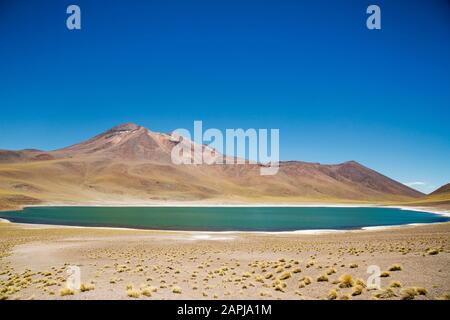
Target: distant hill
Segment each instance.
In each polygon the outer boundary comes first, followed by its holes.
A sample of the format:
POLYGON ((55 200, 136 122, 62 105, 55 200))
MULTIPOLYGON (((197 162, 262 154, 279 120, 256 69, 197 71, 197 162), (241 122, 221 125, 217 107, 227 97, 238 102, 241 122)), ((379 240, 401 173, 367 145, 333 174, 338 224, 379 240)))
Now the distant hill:
POLYGON ((430 197, 440 197, 444 196, 445 197, 449 197, 450 199, 450 183, 447 184, 442 186, 434 191, 427 196, 430 197))
POLYGON ((414 206, 429 206, 438 207, 443 209, 450 210, 450 183, 445 185, 444 185, 429 194, 424 196, 420 198, 417 198, 408 202, 403 204, 414 206))
POLYGON ((354 161, 331 165, 293 161, 281 162, 278 174, 271 176, 263 176, 259 174, 260 164, 224 165, 174 165, 170 156, 173 146, 180 142, 169 134, 153 132, 141 126, 130 123, 117 126, 86 141, 61 149, 48 152, 37 150, 22 150, 18 151, 0 150, 0 207, 6 208, 42 202, 75 203, 106 203, 141 203, 153 201, 207 201, 225 203, 247 203, 354 202, 376 202, 409 201, 422 198, 423 194, 362 165, 354 161))

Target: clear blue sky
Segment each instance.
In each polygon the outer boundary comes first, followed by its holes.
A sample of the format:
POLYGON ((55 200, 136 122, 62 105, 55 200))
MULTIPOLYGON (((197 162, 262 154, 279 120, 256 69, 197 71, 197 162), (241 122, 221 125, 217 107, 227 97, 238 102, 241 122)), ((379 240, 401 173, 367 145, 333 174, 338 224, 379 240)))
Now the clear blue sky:
POLYGON ((0 149, 36 148, 50 150, 73 144, 122 122, 135 122, 155 131, 170 131, 176 128, 192 128, 194 120, 202 120, 205 127, 228 128, 280 128, 281 158, 327 163, 355 160, 393 178, 427 192, 450 180, 450 3, 444 0, 349 1, 219 0, 198 1, 194 0, 120 1, 2 0, 0 6, 0 149), (382 31, 370 31, 365 27, 366 9, 369 4, 378 4, 382 11, 382 31), (77 3, 82 9, 82 31, 69 31, 66 27, 66 6, 77 3))

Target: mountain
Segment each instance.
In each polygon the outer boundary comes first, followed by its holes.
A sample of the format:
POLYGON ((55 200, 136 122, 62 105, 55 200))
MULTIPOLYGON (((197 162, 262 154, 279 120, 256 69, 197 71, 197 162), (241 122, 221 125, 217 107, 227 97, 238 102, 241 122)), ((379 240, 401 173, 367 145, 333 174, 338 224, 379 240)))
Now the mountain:
POLYGON ((153 201, 199 201, 229 203, 253 203, 257 202, 276 203, 321 202, 358 202, 383 203, 395 201, 408 201, 421 198, 423 194, 362 165, 354 161, 331 165, 293 161, 281 162, 278 174, 271 176, 260 176, 261 164, 219 165, 174 165, 171 160, 171 150, 177 143, 187 143, 188 147, 194 148, 193 142, 169 134, 153 132, 139 125, 129 123, 117 126, 86 141, 65 148, 47 152, 31 149, 16 151, 0 150, 0 207, 7 208, 42 202, 63 203, 143 203, 153 201))
POLYGON ((450 198, 450 183, 447 184, 442 186, 434 191, 427 196, 429 197, 446 197, 450 198))

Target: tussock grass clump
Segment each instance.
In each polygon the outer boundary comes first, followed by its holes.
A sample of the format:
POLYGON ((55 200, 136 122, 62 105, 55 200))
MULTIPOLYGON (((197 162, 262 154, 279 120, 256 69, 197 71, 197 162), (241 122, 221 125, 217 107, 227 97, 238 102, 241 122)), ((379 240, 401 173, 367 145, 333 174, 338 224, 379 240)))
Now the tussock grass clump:
POLYGON ((352 265, 351 263, 349 267, 352 268, 358 268, 358 264, 354 263, 352 263, 352 265))
POLYGON ((436 300, 450 300, 450 294, 445 294, 445 295, 438 297, 436 297, 436 300))
POLYGON ((182 289, 180 287, 176 286, 175 285, 172 289, 172 292, 176 294, 180 294, 182 293, 182 289))
POLYGON ((338 271, 334 268, 329 268, 331 269, 327 270, 326 274, 329 275, 331 275, 337 272, 338 271))
POLYGON ((383 271, 380 275, 380 277, 386 278, 384 277, 390 277, 390 273, 388 271, 383 271))
POLYGON ((394 288, 399 288, 401 287, 401 283, 398 281, 391 281, 389 285, 389 287, 394 288))
POLYGON ((399 264, 395 264, 391 266, 390 266, 388 270, 391 271, 400 271, 402 270, 402 266, 399 264))
POLYGON ((415 287, 415 289, 418 295, 427 295, 428 292, 426 288, 420 287, 415 287))
POLYGON ((355 284, 359 286, 363 286, 361 287, 366 288, 366 285, 363 279, 359 278, 355 280, 355 284))
POLYGON ((141 293, 143 296, 150 297, 152 296, 152 291, 147 287, 145 287, 141 289, 141 293))
POLYGON ((255 277, 255 281, 258 282, 264 283, 264 279, 261 275, 257 274, 255 277))
POLYGON ((249 272, 244 272, 242 275, 242 277, 246 278, 250 278, 251 277, 251 273, 249 272))
POLYGON ((134 289, 135 288, 130 288, 129 290, 128 288, 126 292, 128 297, 134 298, 138 298, 140 297, 140 293, 139 291, 134 289))
POLYGON ((351 275, 347 274, 343 274, 339 279, 339 287, 342 288, 346 288, 351 287, 354 285, 354 281, 351 275))
POLYGON ((335 289, 331 289, 333 290, 330 290, 327 296, 328 301, 329 300, 333 300, 337 299, 337 291, 335 289))
POLYGON ((379 292, 374 293, 373 296, 379 299, 385 299, 397 296, 395 292, 390 288, 386 288, 386 289, 379 292))
POLYGON ((339 297, 339 300, 351 300, 351 299, 350 295, 343 295, 339 297))
POLYGON ((326 282, 330 279, 328 279, 327 275, 322 275, 318 277, 317 280, 319 282, 326 282))
POLYGON ((440 252, 439 251, 438 249, 433 249, 431 248, 427 250, 427 254, 430 255, 436 255, 440 252))
POLYGON ((271 279, 273 276, 273 274, 272 273, 268 273, 264 276, 266 280, 267 279, 271 279))
POLYGON ((280 268, 279 266, 276 270, 276 273, 280 273, 284 271, 284 268, 280 266, 280 268))
POLYGON ((293 271, 293 273, 300 273, 301 271, 301 269, 299 268, 295 268, 293 271))
POLYGON ((403 300, 410 300, 414 299, 415 296, 418 295, 416 288, 410 287, 409 288, 405 288, 400 291, 402 301, 403 300))
POLYGON ((62 288, 60 291, 60 296, 63 296, 74 295, 75 292, 73 292, 75 291, 69 288, 62 288))
POLYGON ((302 281, 306 284, 304 285, 308 285, 311 284, 312 280, 312 278, 310 277, 303 277, 302 281))
POLYGON ((277 279, 278 280, 276 280, 272 283, 272 287, 274 287, 275 291, 279 291, 284 292, 284 288, 288 287, 286 286, 288 285, 284 282, 277 279))
POLYGON ((285 280, 291 277, 291 273, 289 272, 284 272, 284 273, 280 275, 279 279, 281 280, 285 280))
POLYGON ((283 285, 279 284, 275 286, 275 291, 277 291, 284 292, 284 288, 283 285))
POLYGON ((270 292, 268 291, 261 291, 260 294, 261 297, 270 297, 272 296, 270 292))
POLYGON ((355 285, 357 286, 353 287, 352 294, 352 296, 362 295, 361 294, 363 290, 363 287, 359 285, 355 285))
POLYGON ((95 289, 95 285, 93 284, 81 284, 80 289, 81 292, 85 292, 90 291, 95 289))

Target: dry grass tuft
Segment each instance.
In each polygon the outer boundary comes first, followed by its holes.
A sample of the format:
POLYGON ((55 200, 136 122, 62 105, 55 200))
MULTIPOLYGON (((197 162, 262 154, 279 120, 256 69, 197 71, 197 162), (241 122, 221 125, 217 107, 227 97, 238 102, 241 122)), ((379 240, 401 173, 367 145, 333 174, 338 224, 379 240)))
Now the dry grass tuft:
POLYGON ((385 277, 390 277, 390 273, 387 271, 383 271, 380 275, 380 277, 384 278, 385 277))
POLYGON ((352 295, 353 296, 361 295, 361 294, 363 290, 363 286, 357 285, 354 288, 353 286, 352 295))
POLYGON ((176 294, 180 294, 182 293, 182 289, 180 287, 176 286, 175 285, 172 289, 172 292, 176 294))
POLYGON ((329 275, 331 275, 337 272, 338 271, 334 268, 329 268, 331 269, 327 270, 326 274, 329 275))
POLYGON ((322 275, 318 277, 317 280, 319 282, 326 282, 330 279, 328 279, 327 275, 322 275))
POLYGON ((415 289, 418 295, 427 295, 428 292, 426 288, 420 287, 415 287, 415 289))
POLYGON ((62 288, 60 291, 60 295, 63 296, 74 295, 75 292, 73 292, 75 291, 69 288, 62 288))
POLYGON ((93 284, 81 284, 80 289, 81 292, 85 292, 90 291, 95 289, 95 285, 93 284))
POLYGON ((385 299, 395 297, 397 296, 395 292, 390 288, 386 288, 386 289, 381 291, 381 292, 374 293, 373 296, 379 299, 385 299))
POLYGON ((390 266, 388 270, 391 271, 400 271, 402 270, 402 266, 399 264, 395 264, 391 266, 390 266))
POLYGON ((405 288, 400 291, 402 301, 403 300, 410 300, 414 299, 415 296, 418 295, 416 288, 410 287, 409 288, 405 288))
POLYGON ((337 299, 337 291, 335 289, 331 289, 333 290, 330 290, 327 296, 328 301, 329 300, 333 300, 337 299))
POLYGON ((398 281, 391 281, 389 287, 394 288, 399 288, 401 287, 401 283, 398 281))
POLYGON ((143 296, 150 297, 152 296, 152 292, 148 287, 144 287, 141 291, 141 293, 143 296))
POLYGON ((366 285, 363 279, 359 278, 355 280, 355 284, 364 287, 362 288, 366 288, 366 285))
POLYGON ((140 296, 140 291, 139 291, 135 289, 134 289, 132 285, 128 285, 127 288, 126 292, 128 297, 135 298, 139 298, 140 296))
POLYGON ((280 275, 279 279, 281 280, 285 280, 290 278, 291 277, 291 273, 286 271, 285 273, 284 271, 284 273, 280 275))
POLYGON ((351 287, 354 285, 354 281, 351 275, 347 274, 343 274, 339 279, 339 287, 342 288, 346 288, 351 287))
POLYGON ((310 277, 303 277, 302 280, 303 281, 305 285, 307 285, 311 284, 312 280, 312 278, 310 277))

